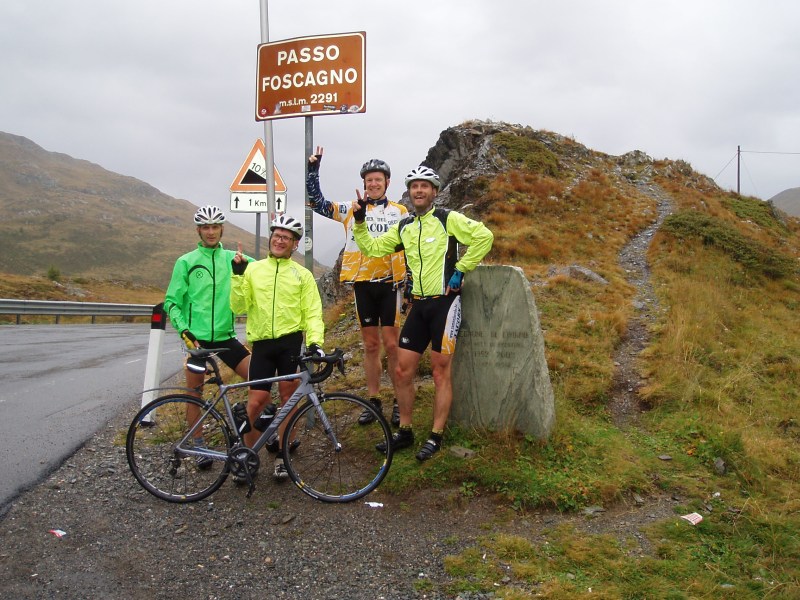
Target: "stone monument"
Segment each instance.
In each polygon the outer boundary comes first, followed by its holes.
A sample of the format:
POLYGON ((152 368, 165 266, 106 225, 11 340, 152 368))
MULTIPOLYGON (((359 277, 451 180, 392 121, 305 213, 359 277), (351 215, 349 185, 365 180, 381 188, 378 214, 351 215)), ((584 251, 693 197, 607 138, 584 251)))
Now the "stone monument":
POLYGON ((480 266, 466 276, 462 294, 462 320, 452 366, 453 398, 450 420, 462 426, 484 428, 492 430, 515 430, 543 439, 548 439, 555 421, 554 398, 544 351, 544 342, 534 298, 523 270, 512 266, 480 266))

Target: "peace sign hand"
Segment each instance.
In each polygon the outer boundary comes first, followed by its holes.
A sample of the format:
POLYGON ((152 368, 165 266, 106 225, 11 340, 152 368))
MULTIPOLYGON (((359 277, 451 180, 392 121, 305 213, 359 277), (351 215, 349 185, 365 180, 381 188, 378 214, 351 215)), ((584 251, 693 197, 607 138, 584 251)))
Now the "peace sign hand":
POLYGON ((357 224, 364 222, 366 215, 367 199, 363 198, 359 189, 356 189, 357 201, 354 201, 353 206, 353 216, 357 224))
POLYGON ((317 146, 315 154, 309 156, 308 161, 308 172, 318 172, 322 158, 323 152, 323 147, 317 146))

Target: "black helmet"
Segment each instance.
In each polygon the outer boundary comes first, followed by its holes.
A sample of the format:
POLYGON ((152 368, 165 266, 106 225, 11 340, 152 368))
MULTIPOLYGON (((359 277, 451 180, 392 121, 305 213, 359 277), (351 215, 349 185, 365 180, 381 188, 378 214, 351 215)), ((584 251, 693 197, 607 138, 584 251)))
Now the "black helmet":
POLYGON ((384 173, 388 180, 391 178, 391 171, 389 165, 384 161, 380 159, 371 159, 363 164, 360 171, 360 175, 363 179, 368 172, 380 172, 384 173))

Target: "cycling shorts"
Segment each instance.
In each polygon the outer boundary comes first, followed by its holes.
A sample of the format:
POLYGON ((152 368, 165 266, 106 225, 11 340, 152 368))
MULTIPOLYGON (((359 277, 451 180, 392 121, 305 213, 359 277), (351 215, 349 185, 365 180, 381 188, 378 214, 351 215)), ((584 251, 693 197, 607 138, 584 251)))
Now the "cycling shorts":
POLYGON ((360 281, 353 283, 355 302, 357 314, 361 327, 366 327, 382 325, 392 327, 400 322, 400 310, 402 299, 402 290, 396 289, 392 282, 378 282, 360 281))
POLYGON ((399 347, 422 354, 430 342, 432 351, 438 352, 442 354, 451 355, 455 352, 455 344, 461 322, 461 300, 459 294, 449 294, 440 296, 418 299, 414 301, 400 333, 399 342, 399 347))
MULTIPOLYGON (((276 376, 292 374, 297 372, 303 339, 303 332, 295 332, 275 339, 258 340, 252 343, 252 354, 249 371, 249 380, 269 378, 276 376)), ((270 391, 271 384, 252 385, 252 389, 270 391)))
POLYGON ((234 370, 244 358, 250 355, 249 351, 237 338, 233 338, 223 341, 214 341, 198 340, 198 344, 205 349, 228 349, 224 352, 221 352, 218 356, 227 366, 234 370))

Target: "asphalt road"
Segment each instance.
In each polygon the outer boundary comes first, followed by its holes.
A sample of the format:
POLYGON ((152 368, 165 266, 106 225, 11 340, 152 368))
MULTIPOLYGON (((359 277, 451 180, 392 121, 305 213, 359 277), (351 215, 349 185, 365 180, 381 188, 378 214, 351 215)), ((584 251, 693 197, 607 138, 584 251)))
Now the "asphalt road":
MULTIPOLYGON (((34 485, 59 466, 134 398, 141 397, 150 336, 149 324, 40 325, 0 326, 0 482, 0 516, 4 513, 10 501, 22 491, 34 485)), ((183 357, 177 335, 168 327, 164 338, 161 363, 161 379, 166 380, 180 369, 183 357)))

